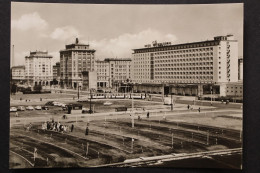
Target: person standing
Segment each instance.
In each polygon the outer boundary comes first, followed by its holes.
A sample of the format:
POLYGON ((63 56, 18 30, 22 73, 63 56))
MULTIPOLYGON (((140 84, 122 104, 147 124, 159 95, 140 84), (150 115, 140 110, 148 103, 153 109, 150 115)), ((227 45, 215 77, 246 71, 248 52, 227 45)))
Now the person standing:
POLYGON ((149 118, 149 111, 147 114, 147 118, 149 118))
POLYGON ((198 109, 199 114, 201 110, 200 111, 200 106, 198 109))
POLYGON ((74 126, 72 123, 71 128, 71 132, 73 132, 74 126))
POLYGON ((88 135, 89 131, 88 126, 86 128, 85 135, 88 135))
POLYGON ((188 111, 190 109, 190 105, 188 105, 187 107, 188 111))

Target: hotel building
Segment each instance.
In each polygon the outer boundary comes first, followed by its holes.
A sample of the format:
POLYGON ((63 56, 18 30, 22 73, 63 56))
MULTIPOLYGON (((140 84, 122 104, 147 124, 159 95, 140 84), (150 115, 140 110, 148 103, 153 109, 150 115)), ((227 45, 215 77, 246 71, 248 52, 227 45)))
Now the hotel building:
POLYGON ((96 61, 97 77, 97 82, 98 88, 112 88, 118 85, 119 88, 120 83, 130 80, 131 76, 131 59, 129 58, 107 58, 102 61, 100 60, 96 61))
MULTIPOLYGON (((238 82, 238 42, 234 39, 233 35, 228 35, 226 36, 218 36, 211 40, 189 43, 173 45, 169 42, 163 43, 157 43, 155 40, 151 46, 151 44, 147 45, 143 48, 137 49, 133 49, 132 60, 132 78, 135 83, 140 83, 145 85, 138 85, 135 89, 142 92, 147 92, 147 86, 157 86, 158 83, 168 87, 159 92, 162 92, 180 94, 176 89, 181 87, 186 88, 193 88, 186 85, 198 85, 197 89, 187 89, 187 91, 183 90, 185 95, 185 93, 189 92, 190 95, 199 95, 203 94, 201 90, 203 90, 203 85, 214 85, 214 92, 217 94, 223 95, 226 87, 225 83, 234 82, 238 82)), ((149 88, 148 91, 152 92, 153 88, 149 88)))
POLYGON ((48 55, 48 52, 42 51, 36 51, 34 52, 30 52, 30 55, 25 57, 25 79, 28 85, 34 86, 35 85, 50 85, 50 83, 53 79, 53 75, 52 74, 53 70, 52 59, 53 57, 50 55, 48 55))
POLYGON ((88 44, 85 44, 79 43, 78 39, 76 39, 76 42, 72 44, 66 45, 66 49, 60 51, 60 84, 62 88, 71 88, 75 89, 79 86, 83 86, 83 76, 82 72, 92 72, 94 71, 95 63, 95 51, 97 50, 91 49, 90 49, 88 44))

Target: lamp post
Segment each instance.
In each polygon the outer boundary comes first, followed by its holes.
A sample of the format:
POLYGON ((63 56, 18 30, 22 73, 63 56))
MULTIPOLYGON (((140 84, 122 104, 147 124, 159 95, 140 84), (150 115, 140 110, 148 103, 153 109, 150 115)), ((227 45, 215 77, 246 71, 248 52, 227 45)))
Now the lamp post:
POLYGON ((131 115, 132 121, 132 128, 134 128, 134 106, 133 93, 132 94, 132 117, 131 115))
POLYGON ((90 115, 92 112, 91 103, 92 95, 91 91, 92 91, 90 88, 90 115))
POLYGON ((213 86, 212 82, 210 87, 211 97, 211 105, 212 107, 212 103, 213 91, 213 86))
POLYGON ((78 82, 78 101, 79 99, 79 95, 80 93, 79 92, 81 87, 78 82))

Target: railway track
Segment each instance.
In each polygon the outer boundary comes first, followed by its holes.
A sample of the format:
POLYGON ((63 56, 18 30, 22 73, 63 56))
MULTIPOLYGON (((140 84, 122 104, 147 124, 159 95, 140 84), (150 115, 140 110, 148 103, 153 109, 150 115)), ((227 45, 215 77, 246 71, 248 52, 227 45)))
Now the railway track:
POLYGON ((242 148, 237 148, 233 149, 220 150, 210 151, 204 152, 192 153, 174 154, 158 156, 150 157, 142 157, 134 159, 126 160, 124 162, 111 164, 99 165, 93 167, 133 167, 146 165, 153 164, 157 163, 158 161, 161 162, 179 160, 191 159, 198 158, 209 158, 213 156, 223 156, 228 155, 241 154, 242 152, 242 148))

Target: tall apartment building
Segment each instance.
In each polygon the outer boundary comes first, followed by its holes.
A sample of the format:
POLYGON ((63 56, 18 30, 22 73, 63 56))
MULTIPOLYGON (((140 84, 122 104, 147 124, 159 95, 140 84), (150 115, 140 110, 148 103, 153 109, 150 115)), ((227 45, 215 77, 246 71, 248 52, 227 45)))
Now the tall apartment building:
POLYGON ((161 43, 154 41, 152 45, 151 44, 147 45, 143 48, 137 49, 133 49, 132 60, 132 78, 134 82, 141 83, 152 83, 156 84, 160 83, 169 84, 221 84, 229 82, 238 82, 238 42, 234 39, 233 35, 228 35, 226 36, 218 36, 211 40, 173 45, 169 42, 161 43))
POLYGON ((76 39, 75 43, 64 46, 67 48, 65 50, 61 50, 60 53, 60 83, 61 87, 72 88, 77 88, 78 86, 82 86, 83 76, 82 72, 92 72, 94 71, 95 63, 95 51, 94 49, 90 49, 88 44, 79 43, 78 39, 76 39))
POLYGON ((98 87, 112 87, 118 84, 127 80, 130 80, 131 76, 131 59, 129 58, 121 58, 123 59, 117 58, 107 58, 102 61, 98 60, 97 62, 96 60, 97 78, 98 87))
POLYGON ((16 83, 23 83, 25 80, 25 66, 13 66, 11 69, 12 81, 16 83))
POLYGON ((54 65, 53 66, 53 81, 54 83, 53 82, 54 85, 59 84, 60 80, 60 62, 58 62, 54 65))
POLYGON ((34 86, 35 85, 50 85, 50 83, 53 79, 53 75, 52 74, 53 70, 52 59, 53 57, 50 55, 48 55, 48 52, 42 51, 36 51, 34 52, 30 52, 30 55, 25 57, 25 79, 28 85, 34 86))

